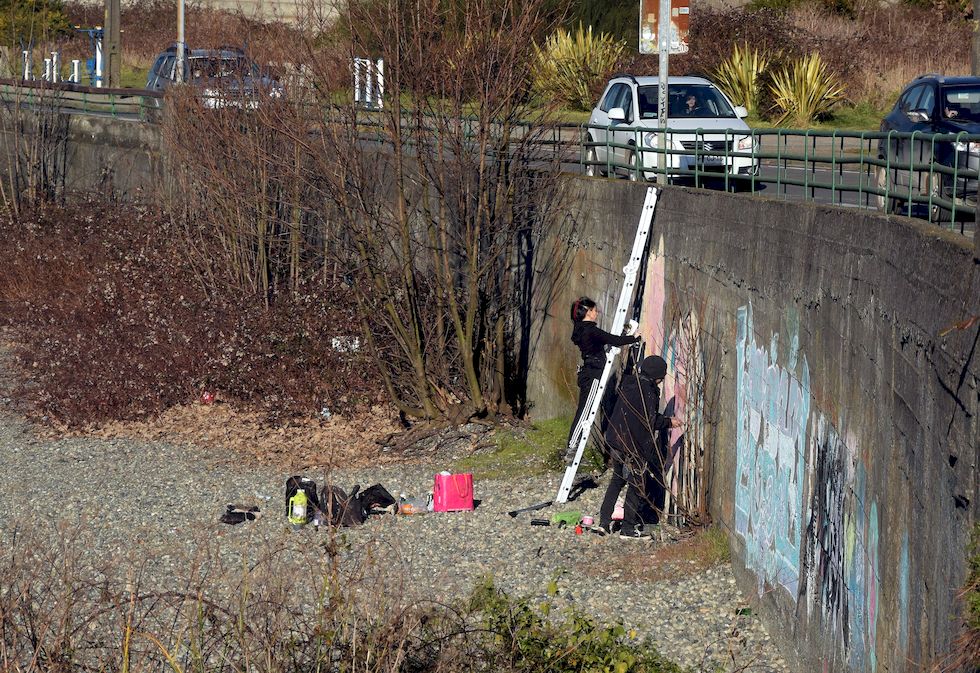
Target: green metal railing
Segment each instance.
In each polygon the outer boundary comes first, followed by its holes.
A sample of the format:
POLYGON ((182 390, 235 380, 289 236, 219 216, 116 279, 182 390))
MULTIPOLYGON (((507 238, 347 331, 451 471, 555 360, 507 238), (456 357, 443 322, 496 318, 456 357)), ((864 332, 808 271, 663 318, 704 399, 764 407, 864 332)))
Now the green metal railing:
MULTIPOLYGON (((638 180, 653 180, 738 191, 872 209, 924 218, 966 233, 975 227, 980 159, 980 134, 943 134, 762 129, 748 131, 666 130, 666 150, 659 147, 660 129, 619 125, 560 124, 546 125, 525 122, 507 125, 513 143, 522 143, 532 137, 537 158, 542 161, 558 161, 568 170, 626 176, 638 180), (665 156, 666 170, 659 169, 660 156, 665 156)), ((0 96, 5 104, 38 109, 55 109, 144 120, 154 119, 163 101, 160 93, 139 90, 94 88, 72 84, 0 80, 0 96)), ((439 134, 474 139, 484 130, 493 136, 503 133, 499 122, 481 130, 478 118, 423 115, 403 109, 402 128, 412 127, 437 144, 439 134)), ((389 141, 387 112, 366 110, 358 115, 357 126, 362 139, 383 143, 389 141)), ((340 108, 327 112, 328 119, 341 112, 340 108)))
POLYGON ((0 100, 5 106, 38 110, 54 110, 144 120, 150 119, 160 107, 162 100, 161 94, 145 90, 99 88, 67 83, 54 83, 5 79, 0 79, 0 100))
POLYGON ((696 186, 713 186, 824 201, 835 204, 876 208, 912 216, 925 217, 937 223, 965 223, 959 230, 971 229, 976 217, 978 168, 980 164, 980 134, 939 134, 760 129, 749 131, 667 131, 666 151, 648 142, 659 135, 660 129, 582 125, 565 127, 567 134, 578 134, 578 162, 587 173, 625 174, 633 179, 667 180, 692 182, 696 186), (667 171, 659 169, 659 155, 667 155, 667 171))

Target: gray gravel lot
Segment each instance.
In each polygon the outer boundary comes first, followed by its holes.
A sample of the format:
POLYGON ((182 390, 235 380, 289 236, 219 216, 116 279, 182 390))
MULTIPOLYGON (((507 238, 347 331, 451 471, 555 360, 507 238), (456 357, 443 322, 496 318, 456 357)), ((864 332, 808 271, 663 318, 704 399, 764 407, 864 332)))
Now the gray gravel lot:
MULTIPOLYGON (((603 620, 622 620, 643 635, 651 635, 664 655, 697 670, 732 670, 744 666, 760 671, 787 671, 757 617, 738 613, 750 603, 737 591, 730 568, 724 564, 685 578, 654 582, 623 579, 623 564, 644 562, 644 552, 661 543, 627 541, 528 524, 532 515, 506 516, 509 509, 549 499, 556 488, 552 478, 527 478, 518 480, 477 482, 475 489, 480 504, 473 513, 374 517, 363 527, 344 530, 342 552, 366 567, 365 558, 381 562, 403 599, 424 598, 450 603, 466 596, 478 579, 489 574, 503 588, 521 595, 543 595, 550 580, 558 576, 560 602, 577 606, 603 620)), ((321 542, 330 534, 313 530, 289 531, 282 514, 282 486, 288 473, 247 467, 226 456, 218 458, 194 447, 157 442, 79 438, 44 439, 9 409, 9 402, 0 397, 0 542, 7 546, 15 528, 29 527, 63 537, 67 530, 87 531, 81 554, 92 567, 107 562, 140 564, 144 584, 166 588, 183 577, 195 558, 214 553, 221 565, 242 567, 267 550, 284 544, 296 552, 301 568, 316 568, 303 554, 323 554, 321 542), (216 522, 226 503, 261 504, 264 517, 233 527, 216 522), (37 515, 50 502, 58 502, 63 527, 55 529, 53 517, 37 515)), ((422 494, 431 488, 432 475, 446 466, 437 464, 405 464, 374 469, 338 470, 330 477, 339 485, 383 483, 392 493, 422 494)), ((574 503, 574 508, 595 514, 603 491, 594 488, 574 503)), ((324 473, 314 470, 306 473, 320 482, 324 473)), ((533 516, 549 516, 551 508, 533 516)))

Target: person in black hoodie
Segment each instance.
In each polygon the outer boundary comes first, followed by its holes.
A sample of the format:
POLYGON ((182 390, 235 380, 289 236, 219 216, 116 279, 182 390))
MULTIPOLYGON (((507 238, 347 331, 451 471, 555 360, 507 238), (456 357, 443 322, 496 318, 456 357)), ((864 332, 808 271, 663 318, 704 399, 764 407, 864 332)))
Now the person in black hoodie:
POLYGON ((623 487, 628 486, 620 537, 634 539, 646 537, 640 528, 638 512, 642 498, 647 497, 655 508, 662 504, 664 492, 663 458, 658 447, 657 432, 682 426, 679 419, 666 417, 660 413, 660 395, 659 386, 667 373, 667 364, 661 356, 648 356, 640 363, 638 372, 624 377, 604 438, 612 456, 613 474, 600 509, 598 533, 609 534, 612 514, 618 497, 623 487), (648 470, 652 473, 656 487, 652 493, 645 493, 645 477, 648 470))
POLYGON ((573 462, 581 432, 579 425, 584 408, 589 398, 598 387, 598 383, 605 365, 607 346, 621 347, 639 342, 641 338, 639 334, 616 336, 599 328, 596 323, 599 313, 597 305, 592 299, 582 296, 571 305, 570 317, 574 324, 571 340, 581 351, 582 361, 577 370, 577 382, 579 389, 578 405, 570 428, 565 457, 566 465, 573 462))

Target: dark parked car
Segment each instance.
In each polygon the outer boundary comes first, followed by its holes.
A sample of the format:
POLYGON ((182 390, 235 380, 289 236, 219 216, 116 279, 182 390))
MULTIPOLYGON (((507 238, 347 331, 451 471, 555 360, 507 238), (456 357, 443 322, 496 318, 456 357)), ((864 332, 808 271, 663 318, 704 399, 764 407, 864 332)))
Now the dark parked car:
MULTIPOLYGON (((199 90, 205 105, 212 108, 231 107, 253 108, 264 98, 280 98, 283 94, 282 86, 267 74, 240 49, 227 47, 218 49, 185 49, 183 81, 199 90)), ((162 93, 176 83, 177 47, 172 46, 157 57, 149 72, 146 89, 162 93)))
MULTIPOLYGON (((878 185, 883 188, 887 184, 890 192, 887 201, 882 196, 881 205, 889 212, 906 212, 909 193, 927 199, 940 199, 956 206, 956 220, 972 220, 977 203, 977 183, 976 172, 980 166, 980 141, 967 139, 966 134, 980 134, 980 77, 946 77, 939 75, 926 75, 917 78, 906 86, 892 110, 883 120, 880 127, 882 132, 901 132, 894 137, 879 140, 879 158, 889 162, 889 168, 880 167, 878 171, 878 185), (934 140, 930 134, 950 134, 945 140, 934 140), (930 173, 927 166, 932 163, 941 168, 930 173), (963 172, 973 173, 964 177, 963 172)), ((913 205, 913 211, 926 208, 931 222, 948 222, 953 218, 950 207, 928 203, 913 205)))

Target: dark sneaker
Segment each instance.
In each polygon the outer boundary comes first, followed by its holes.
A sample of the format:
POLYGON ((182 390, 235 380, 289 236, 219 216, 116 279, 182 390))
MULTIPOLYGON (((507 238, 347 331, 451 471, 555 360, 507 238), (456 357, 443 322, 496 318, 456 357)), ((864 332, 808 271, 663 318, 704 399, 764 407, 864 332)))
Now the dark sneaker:
POLYGON ((602 537, 610 535, 610 531, 606 528, 600 525, 595 525, 590 529, 592 533, 602 537))
POLYGON ((621 539, 640 540, 651 540, 650 534, 638 528, 626 529, 621 530, 619 536, 621 539))

